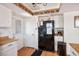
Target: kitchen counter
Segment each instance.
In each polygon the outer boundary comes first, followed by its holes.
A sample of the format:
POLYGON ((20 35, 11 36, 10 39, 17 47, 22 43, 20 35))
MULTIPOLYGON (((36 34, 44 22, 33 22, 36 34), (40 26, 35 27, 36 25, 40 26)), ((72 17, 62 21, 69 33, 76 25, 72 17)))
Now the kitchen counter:
POLYGON ((54 36, 55 39, 63 40, 63 36, 54 36))
POLYGON ((0 46, 8 43, 16 41, 17 40, 9 38, 5 37, 7 38, 0 38, 0 46))
POLYGON ((0 37, 0 56, 17 56, 17 43, 15 39, 14 38, 10 38, 7 36, 3 36, 5 37, 0 37))
POLYGON ((75 43, 70 43, 70 46, 73 48, 79 53, 79 44, 75 43))

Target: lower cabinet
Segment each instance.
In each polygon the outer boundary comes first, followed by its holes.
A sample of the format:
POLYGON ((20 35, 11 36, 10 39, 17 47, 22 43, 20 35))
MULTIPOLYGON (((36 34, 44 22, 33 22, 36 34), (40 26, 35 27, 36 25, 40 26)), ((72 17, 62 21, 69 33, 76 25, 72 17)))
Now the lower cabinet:
POLYGON ((0 56, 17 56, 17 44, 15 40, 14 42, 13 42, 0 46, 0 56))
POLYGON ((24 47, 23 40, 24 39, 17 39, 17 50, 18 50, 24 47))
POLYGON ((79 56, 79 55, 75 49, 70 46, 69 50, 70 48, 69 56, 79 56))
POLYGON ((57 51, 58 43, 58 41, 63 41, 63 37, 61 36, 56 36, 54 37, 55 43, 55 51, 57 51))

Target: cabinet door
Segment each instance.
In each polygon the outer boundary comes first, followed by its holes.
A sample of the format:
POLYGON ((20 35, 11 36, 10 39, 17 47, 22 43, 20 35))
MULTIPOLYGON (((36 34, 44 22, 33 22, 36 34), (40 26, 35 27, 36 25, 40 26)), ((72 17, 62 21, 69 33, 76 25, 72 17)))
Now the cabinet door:
POLYGON ((64 26, 64 21, 63 16, 54 16, 53 18, 55 22, 55 28, 63 28, 64 26))
POLYGON ((1 5, 0 6, 0 27, 10 27, 11 25, 11 10, 1 5))
POLYGON ((5 52, 1 54, 3 55, 1 56, 17 56, 17 51, 16 47, 14 47, 12 48, 7 50, 5 54, 5 52))
POLYGON ((55 36, 55 51, 57 51, 57 46, 58 48, 57 44, 58 46, 58 41, 63 41, 63 37, 59 36, 55 36))
POLYGON ((0 46, 0 55, 3 56, 16 56, 17 54, 17 45, 15 40, 14 42, 13 42, 0 46))
POLYGON ((24 47, 24 45, 23 42, 24 44, 23 39, 19 38, 18 38, 17 44, 17 48, 18 50, 24 47))
POLYGON ((55 28, 58 28, 59 26, 59 21, 58 16, 54 16, 55 26, 55 28))

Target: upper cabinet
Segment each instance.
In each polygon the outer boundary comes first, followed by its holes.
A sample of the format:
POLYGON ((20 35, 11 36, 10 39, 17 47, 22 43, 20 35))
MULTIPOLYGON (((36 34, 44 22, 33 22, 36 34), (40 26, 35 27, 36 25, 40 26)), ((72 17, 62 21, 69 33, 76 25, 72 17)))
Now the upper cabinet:
POLYGON ((42 25, 43 23, 43 21, 50 20, 54 20, 55 29, 56 28, 64 28, 64 20, 63 15, 55 15, 53 16, 42 16, 38 17, 39 23, 39 25, 42 25))
POLYGON ((10 27, 11 25, 11 21, 12 15, 11 10, 1 5, 0 6, 0 27, 10 27))
POLYGON ((55 16, 54 15, 53 19, 55 23, 55 28, 64 28, 64 20, 62 15, 57 16, 59 15, 55 16))

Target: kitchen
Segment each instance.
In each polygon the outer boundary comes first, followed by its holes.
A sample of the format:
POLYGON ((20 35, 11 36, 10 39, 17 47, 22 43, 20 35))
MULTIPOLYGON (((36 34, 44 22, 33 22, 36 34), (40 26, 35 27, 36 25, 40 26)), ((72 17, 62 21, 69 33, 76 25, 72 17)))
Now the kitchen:
MULTIPOLYGON (((38 27, 42 25, 43 25, 43 21, 50 21, 54 20, 54 48, 56 53, 58 49, 58 43, 57 43, 58 41, 65 42, 67 44, 66 47, 63 48, 67 49, 65 51, 69 57, 69 55, 73 56, 71 55, 76 56, 74 55, 78 56, 79 54, 79 52, 78 54, 79 50, 78 46, 79 42, 78 38, 79 34, 78 28, 74 28, 74 16, 78 16, 79 14, 79 12, 78 12, 76 7, 74 8, 76 9, 71 10, 73 9, 68 10, 68 8, 71 6, 79 6, 79 5, 73 4, 64 4, 63 2, 63 6, 62 4, 60 11, 64 10, 62 11, 65 13, 55 13, 51 14, 51 13, 44 15, 37 16, 33 16, 26 12, 20 8, 18 6, 19 6, 17 3, 17 6, 14 4, 4 3, 6 4, 0 4, 0 55, 3 56, 8 56, 6 55, 11 56, 9 55, 13 56, 17 56, 18 52, 16 52, 24 47, 31 47, 37 49, 39 49, 38 34, 38 27), (70 11, 72 10, 72 12, 68 12, 70 11), (72 21, 70 20, 68 19, 72 19, 72 21), (22 15, 27 15, 25 16, 22 15), (65 10, 66 8, 67 10, 65 10), (25 13, 27 14, 24 14, 25 13), (69 40, 70 39, 72 40, 69 40)), ((27 5, 29 5, 28 2, 27 5)))

